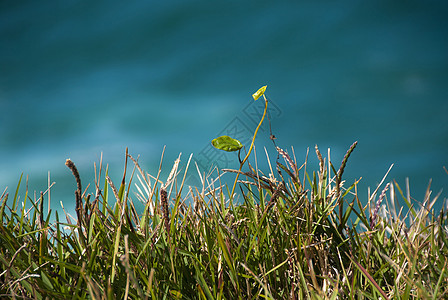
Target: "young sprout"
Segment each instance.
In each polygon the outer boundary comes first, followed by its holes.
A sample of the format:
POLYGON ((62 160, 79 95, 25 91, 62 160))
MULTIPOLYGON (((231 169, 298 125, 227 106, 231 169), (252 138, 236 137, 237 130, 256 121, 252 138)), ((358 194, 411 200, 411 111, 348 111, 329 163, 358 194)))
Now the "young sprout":
MULTIPOLYGON (((262 95, 266 103, 265 104, 264 111, 261 119, 254 133, 250 147, 248 152, 245 157, 240 164, 239 171, 236 176, 230 197, 233 197, 235 189, 239 176, 241 170, 245 162, 248 158, 252 151, 255 139, 259 129, 264 119, 266 114, 268 101, 264 93, 265 93, 267 86, 263 86, 255 92, 252 96, 256 102, 262 95)), ((220 150, 229 151, 227 152, 239 151, 242 147, 241 142, 237 140, 227 136, 222 136, 212 140, 212 145, 216 148, 220 150)))

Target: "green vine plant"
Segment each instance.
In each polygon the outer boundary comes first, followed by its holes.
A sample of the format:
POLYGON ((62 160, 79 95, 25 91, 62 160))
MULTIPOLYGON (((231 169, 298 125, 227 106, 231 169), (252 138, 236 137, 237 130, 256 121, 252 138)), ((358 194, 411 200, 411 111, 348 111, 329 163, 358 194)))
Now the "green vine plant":
MULTIPOLYGON (((234 194, 237 182, 243 166, 246 161, 251 154, 258 131, 261 126, 266 115, 267 109, 268 101, 265 95, 265 93, 267 86, 263 86, 255 92, 252 96, 256 102, 261 96, 265 101, 264 112, 258 125, 255 130, 249 149, 244 159, 240 161, 240 166, 233 185, 232 191, 230 196, 232 200, 234 194)), ((238 140, 225 135, 214 139, 211 142, 214 147, 220 150, 231 152, 239 151, 238 155, 242 147, 243 147, 242 143, 238 140)))

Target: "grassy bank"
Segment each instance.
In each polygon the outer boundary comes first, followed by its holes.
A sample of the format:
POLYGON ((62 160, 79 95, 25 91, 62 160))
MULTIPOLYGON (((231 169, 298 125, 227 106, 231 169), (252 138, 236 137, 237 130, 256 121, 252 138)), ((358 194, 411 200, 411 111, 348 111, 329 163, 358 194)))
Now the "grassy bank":
POLYGON ((167 179, 160 178, 161 166, 156 174, 148 174, 126 150, 124 173, 120 183, 113 183, 102 164, 95 165, 95 181, 84 190, 78 170, 71 160, 65 161, 75 180, 76 217, 72 218, 67 214, 60 216, 56 211, 54 217, 43 209, 48 197, 48 190, 33 199, 26 190, 25 195, 18 195, 21 180, 14 194, 3 193, 0 197, 0 297, 20 299, 329 299, 446 299, 448 295, 448 228, 446 211, 434 212, 435 201, 444 201, 428 189, 425 198, 419 202, 410 198, 408 185, 404 190, 395 182, 386 182, 386 176, 369 196, 366 205, 359 200, 357 182, 346 184, 342 176, 350 156, 358 143, 351 145, 341 163, 333 164, 328 157, 324 158, 316 145, 315 152, 319 162, 318 166, 308 166, 308 162, 298 163, 295 156, 276 146, 274 134, 269 135, 276 149, 274 162, 267 157, 269 170, 258 170, 257 162, 249 163, 257 133, 266 115, 268 103, 264 86, 253 95, 254 100, 264 97, 264 112, 247 149, 239 141, 227 136, 218 137, 212 141, 213 146, 223 151, 238 151, 239 169, 217 170, 209 174, 202 174, 191 165, 191 155, 184 170, 179 168, 180 158, 176 160, 167 179), (201 183, 198 188, 185 185, 187 172, 197 172, 201 183), (222 184, 221 177, 225 172, 235 176, 232 187, 222 184), (144 202, 143 211, 136 210, 136 201, 144 202))
MULTIPOLYGON (((337 169, 315 147, 320 163, 312 173, 306 162, 300 164, 284 150, 277 148, 279 159, 268 162, 271 167, 265 175, 247 162, 247 170, 219 170, 208 176, 201 174, 202 185, 199 189, 186 186, 183 181, 188 171, 179 169, 179 161, 175 162, 169 178, 164 182, 156 173, 153 177, 141 169, 136 159, 126 153, 126 166, 122 182, 113 184, 100 162, 96 169, 96 179, 90 188, 92 193, 85 192, 74 163, 68 160, 67 165, 73 173, 76 183, 76 220, 55 213, 56 222, 49 223, 50 215, 43 211, 46 192, 36 199, 15 193, 1 195, 0 296, 21 299, 38 298, 82 299, 86 298, 181 299, 258 299, 311 299, 327 298, 336 299, 396 299, 443 299, 448 297, 447 259, 448 255, 446 211, 434 212, 432 208, 436 201, 443 201, 429 191, 419 205, 413 206, 410 198, 396 182, 383 182, 370 196, 367 205, 360 204, 356 182, 347 186, 341 178, 354 143, 337 169), (237 186, 238 202, 231 201, 230 188, 220 184, 219 177, 223 172, 240 174, 237 186), (138 198, 146 204, 144 212, 137 212, 134 205, 138 198), (31 209, 24 211, 20 202, 31 204, 31 209), (408 204, 404 209, 395 205, 400 200, 408 204)), ((190 165, 189 172, 196 171, 190 165)))

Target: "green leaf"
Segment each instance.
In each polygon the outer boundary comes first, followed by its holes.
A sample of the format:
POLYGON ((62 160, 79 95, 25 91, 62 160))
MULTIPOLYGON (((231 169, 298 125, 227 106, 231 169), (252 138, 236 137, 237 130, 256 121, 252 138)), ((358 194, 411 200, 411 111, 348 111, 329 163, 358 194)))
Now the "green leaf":
POLYGON ((212 140, 212 144, 215 148, 229 152, 240 150, 243 146, 240 141, 239 141, 228 136, 221 136, 212 140))
POLYGON ((265 93, 267 86, 264 86, 259 89, 252 95, 255 101, 265 93))

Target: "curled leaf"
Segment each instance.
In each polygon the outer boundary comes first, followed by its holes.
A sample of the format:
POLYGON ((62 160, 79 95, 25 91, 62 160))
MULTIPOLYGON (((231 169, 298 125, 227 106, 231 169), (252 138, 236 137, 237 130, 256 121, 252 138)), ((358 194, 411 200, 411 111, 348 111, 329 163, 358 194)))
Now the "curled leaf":
POLYGON ((212 140, 212 144, 215 148, 229 152, 240 150, 243 146, 240 141, 239 141, 228 136, 221 136, 212 140))
POLYGON ((255 101, 265 93, 267 86, 264 86, 262 87, 256 92, 252 95, 255 101))

